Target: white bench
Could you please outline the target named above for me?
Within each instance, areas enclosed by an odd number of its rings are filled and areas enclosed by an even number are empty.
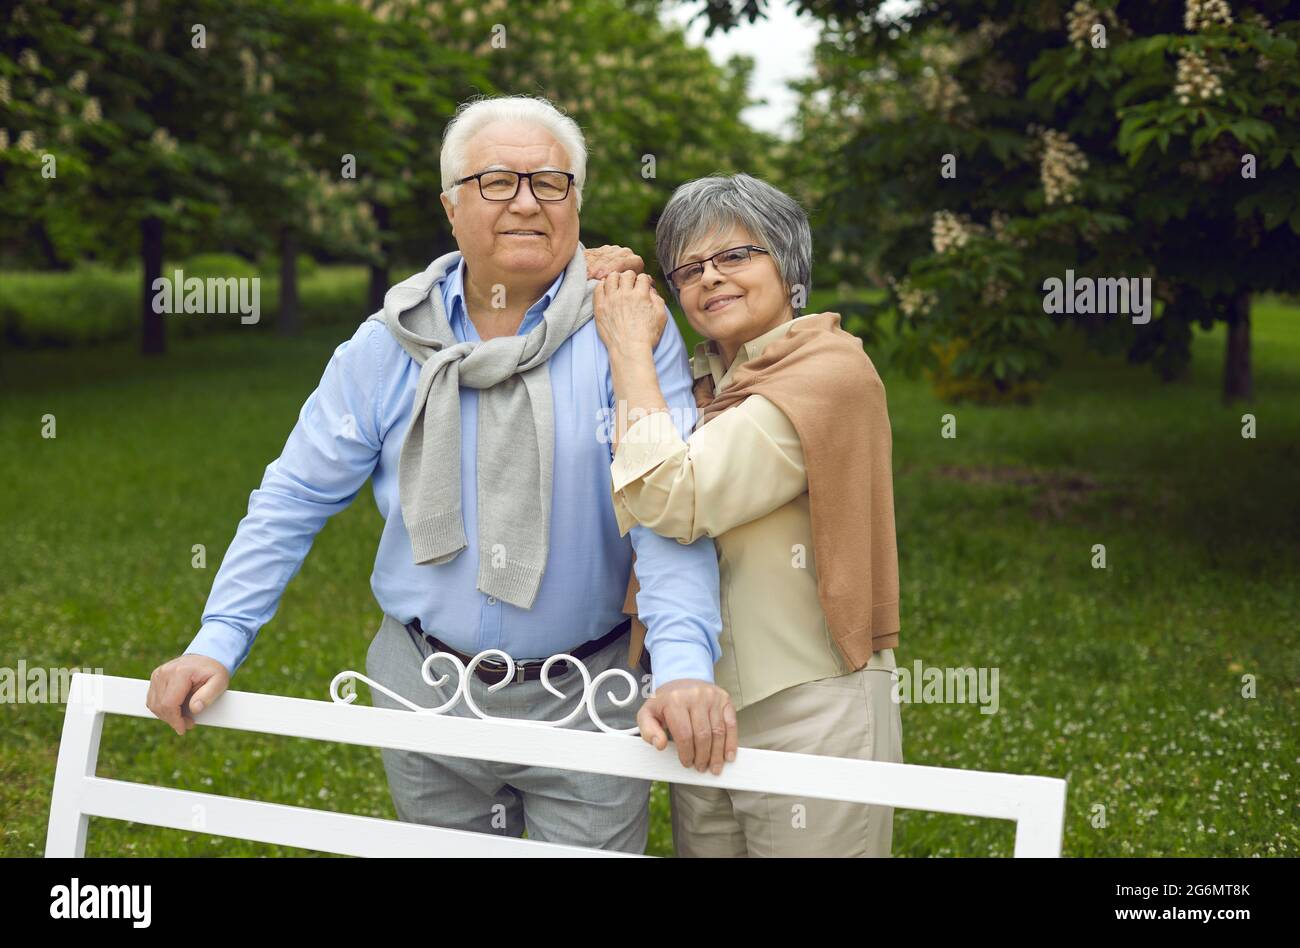
[[[228,690],[198,717],[200,725],[334,742],[567,769],[661,781],[858,802],[1015,821],[1015,857],[1058,857],[1062,841],[1066,788],[1062,779],[867,761],[743,748],[719,776],[682,767],[672,749],[659,753],[638,737],[506,723]],[[94,816],[340,854],[365,856],[613,856],[624,854],[243,799],[103,778],[95,775],[105,714],[153,718],[145,704],[148,680],[76,673],[68,700],[54,783],[45,855],[51,857],[84,856],[88,819]]]

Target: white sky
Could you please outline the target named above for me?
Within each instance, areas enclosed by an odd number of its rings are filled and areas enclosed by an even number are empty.
[[[766,16],[751,24],[744,20],[727,32],[718,31],[705,40],[705,23],[703,17],[686,29],[687,40],[693,45],[704,46],[715,63],[722,64],[734,54],[741,53],[755,57],[755,67],[750,86],[751,97],[769,100],[767,105],[752,106],[741,114],[743,119],[752,126],[788,138],[794,137],[789,123],[794,114],[797,96],[784,86],[789,79],[806,77],[812,73],[812,54],[818,35],[818,22],[809,16],[796,17],[793,5],[781,0],[766,4]],[[704,9],[704,4],[697,1],[664,6],[663,14],[666,21],[685,26],[692,15]]]
[[[796,16],[794,3],[789,0],[768,0],[764,5],[764,16],[752,24],[742,17],[738,25],[725,32],[718,31],[705,40],[705,21],[702,17],[685,30],[688,43],[706,48],[714,62],[720,65],[736,53],[744,53],[756,59],[749,90],[752,98],[768,100],[767,104],[752,106],[742,113],[742,118],[752,126],[791,140],[794,134],[790,124],[795,112],[797,96],[785,86],[787,81],[812,75],[812,55],[819,33],[819,22],[808,15]],[[705,8],[701,0],[677,0],[676,4],[666,4],[661,8],[663,17],[669,22],[685,26],[692,16]],[[882,6],[882,13],[889,15],[903,12],[913,0],[890,0]]]

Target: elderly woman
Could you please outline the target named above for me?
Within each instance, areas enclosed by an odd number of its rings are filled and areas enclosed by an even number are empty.
[[[901,763],[901,709],[890,697],[899,627],[897,562],[892,494],[891,435],[883,385],[860,340],[840,327],[838,313],[800,314],[810,281],[811,241],[807,218],[796,201],[762,181],[740,174],[695,180],[676,189],[657,226],[656,253],[672,291],[691,325],[708,340],[697,347],[693,365],[700,416],[693,432],[678,432],[660,391],[651,353],[667,317],[649,276],[626,273],[605,277],[593,296],[598,330],[609,352],[615,396],[633,423],[613,433],[612,489],[620,528],[625,534],[636,522],[685,544],[707,535],[715,540],[719,560],[723,629],[714,680],[732,696],[742,747]],[[888,856],[892,837],[892,808],[697,786],[672,785],[671,803],[675,850],[684,856]],[[643,738],[663,750],[667,737],[654,722],[643,718]]]

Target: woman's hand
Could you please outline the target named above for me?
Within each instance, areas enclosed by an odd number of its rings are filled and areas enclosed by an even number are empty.
[[[612,362],[649,359],[653,363],[653,354],[667,322],[668,316],[665,304],[653,287],[653,279],[645,274],[635,275],[628,272],[609,275],[595,286],[593,301],[597,330],[609,353]]]
[[[637,274],[644,272],[644,263],[641,257],[633,252],[630,248],[613,245],[604,245],[597,248],[585,250],[588,279],[600,280],[611,274],[629,270]]]
[[[667,323],[668,315],[664,302],[655,291],[651,277],[624,272],[607,277],[596,284],[593,295],[594,316],[600,337],[607,350],[616,404],[617,420],[611,435],[612,448],[617,451],[631,418],[638,418],[644,413],[669,410],[659,385],[654,357],[654,350]]]

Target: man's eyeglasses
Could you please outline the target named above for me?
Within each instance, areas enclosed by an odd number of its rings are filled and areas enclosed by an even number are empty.
[[[753,253],[768,254],[768,250],[752,245],[746,245],[717,252],[709,258],[719,273],[727,274],[739,270],[747,265]],[[665,276],[679,292],[699,281],[705,270],[705,265],[708,260],[689,263],[675,268]]]
[[[540,202],[559,202],[566,199],[575,176],[571,173],[558,171],[538,171],[529,173],[503,170],[491,170],[461,178],[453,183],[459,185],[476,178],[483,199],[490,201],[509,201],[515,198],[522,178],[528,178],[534,197]]]

